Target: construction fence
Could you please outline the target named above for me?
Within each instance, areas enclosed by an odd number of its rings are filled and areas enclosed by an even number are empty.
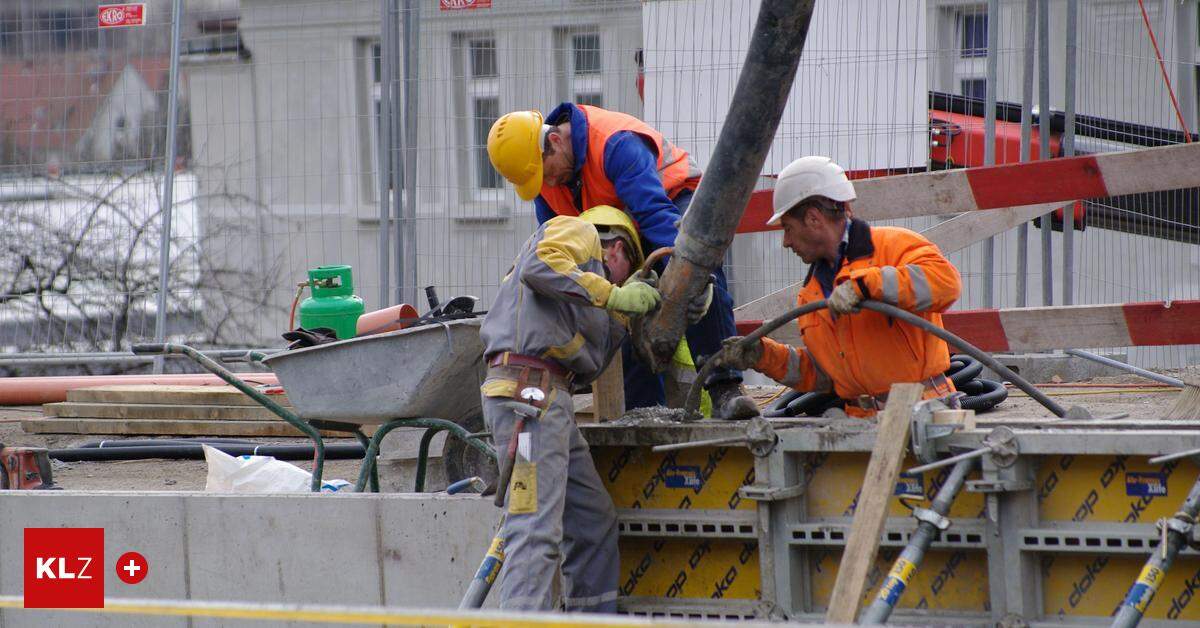
[[[433,284],[444,298],[469,293],[489,303],[516,250],[537,224],[532,209],[489,167],[486,134],[499,115],[518,109],[550,110],[563,101],[591,104],[638,115],[707,165],[733,92],[755,19],[758,0],[151,0],[142,4],[141,24],[104,25],[98,1],[20,0],[0,6],[0,239],[0,353],[21,355],[121,352],[132,342],[160,338],[213,347],[278,346],[305,270],[322,264],[349,264],[369,310],[405,301],[425,309],[420,288]],[[818,3],[789,103],[760,180],[763,189],[786,163],[805,154],[827,154],[855,173],[893,174],[1149,147],[1188,141],[1200,122],[1200,22],[1196,0],[991,0],[847,0]],[[949,254],[965,279],[957,309],[1200,299],[1200,202],[1195,189],[1086,201],[1044,230],[1031,223]],[[726,266],[736,303],[745,303],[803,279],[807,268],[770,232],[737,236]],[[1195,347],[1129,349],[1129,360],[1142,366],[1173,367],[1200,362]],[[921,231],[949,217],[930,216],[898,222]],[[0,372],[31,373],[29,363],[0,360]],[[177,88],[171,91],[171,58],[178,59]],[[994,127],[985,118],[993,101],[998,112]]]

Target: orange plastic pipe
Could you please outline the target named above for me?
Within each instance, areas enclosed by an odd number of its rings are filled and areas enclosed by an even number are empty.
[[[366,313],[359,317],[356,328],[356,335],[361,336],[399,330],[409,325],[415,319],[419,317],[417,310],[409,304],[401,304],[394,306]]]
[[[131,375],[85,376],[23,377],[0,378],[0,405],[36,405],[66,401],[67,390],[96,386],[150,384],[165,385],[219,386],[227,384],[214,375],[208,374],[179,374],[175,375]],[[238,373],[238,377],[250,384],[279,385],[274,373]]]

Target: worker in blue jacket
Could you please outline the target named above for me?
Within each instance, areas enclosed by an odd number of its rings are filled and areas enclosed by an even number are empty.
[[[635,117],[591,106],[562,103],[544,118],[538,111],[519,111],[506,114],[493,125],[488,140],[488,154],[496,170],[515,186],[520,198],[534,201],[539,224],[559,215],[579,215],[583,209],[603,205],[621,208],[633,218],[648,251],[675,245],[679,221],[689,205],[703,173],[688,153],[665,139],[661,133]],[[705,318],[687,328],[686,339],[695,360],[719,351],[722,340],[736,334],[730,294],[723,268],[714,273],[714,301]],[[722,367],[712,374],[704,384],[712,399],[714,416],[729,419],[746,419],[757,414],[756,404],[742,393],[742,372]],[[626,406],[632,408],[666,404],[663,379],[635,358],[628,341],[623,348]]]

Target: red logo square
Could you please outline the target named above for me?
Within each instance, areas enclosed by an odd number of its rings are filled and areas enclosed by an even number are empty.
[[[104,528],[24,528],[24,607],[29,608],[99,608],[104,606]]]

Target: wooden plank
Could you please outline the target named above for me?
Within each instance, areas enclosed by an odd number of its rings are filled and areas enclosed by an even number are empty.
[[[620,417],[625,411],[625,406],[623,366],[619,353],[593,383],[593,414],[595,422],[606,422]]]
[[[101,419],[108,420],[142,419],[147,420],[214,420],[236,421],[283,420],[262,406],[220,406],[216,405],[192,406],[161,404],[116,404],[60,402],[43,405],[43,412],[48,417]]]
[[[845,550],[840,563],[834,589],[829,603],[826,621],[833,624],[852,624],[863,599],[869,571],[874,564],[888,510],[888,505],[893,495],[908,441],[909,426],[913,407],[923,394],[924,388],[921,384],[894,384],[890,390],[888,402],[878,422],[876,439],[858,500]]]
[[[67,392],[67,402],[100,403],[167,404],[193,405],[258,406],[257,402],[232,386],[145,385],[121,385],[119,386],[101,386],[75,389]],[[289,405],[286,395],[270,395],[271,399],[285,406]]]
[[[26,433],[43,434],[123,435],[225,436],[234,437],[301,437],[303,433],[281,420],[269,421],[224,421],[116,420],[106,419],[47,418],[43,419],[30,419],[21,421],[22,428]],[[346,438],[347,433],[322,431],[323,436]],[[370,436],[375,426],[364,426],[363,432]]]

